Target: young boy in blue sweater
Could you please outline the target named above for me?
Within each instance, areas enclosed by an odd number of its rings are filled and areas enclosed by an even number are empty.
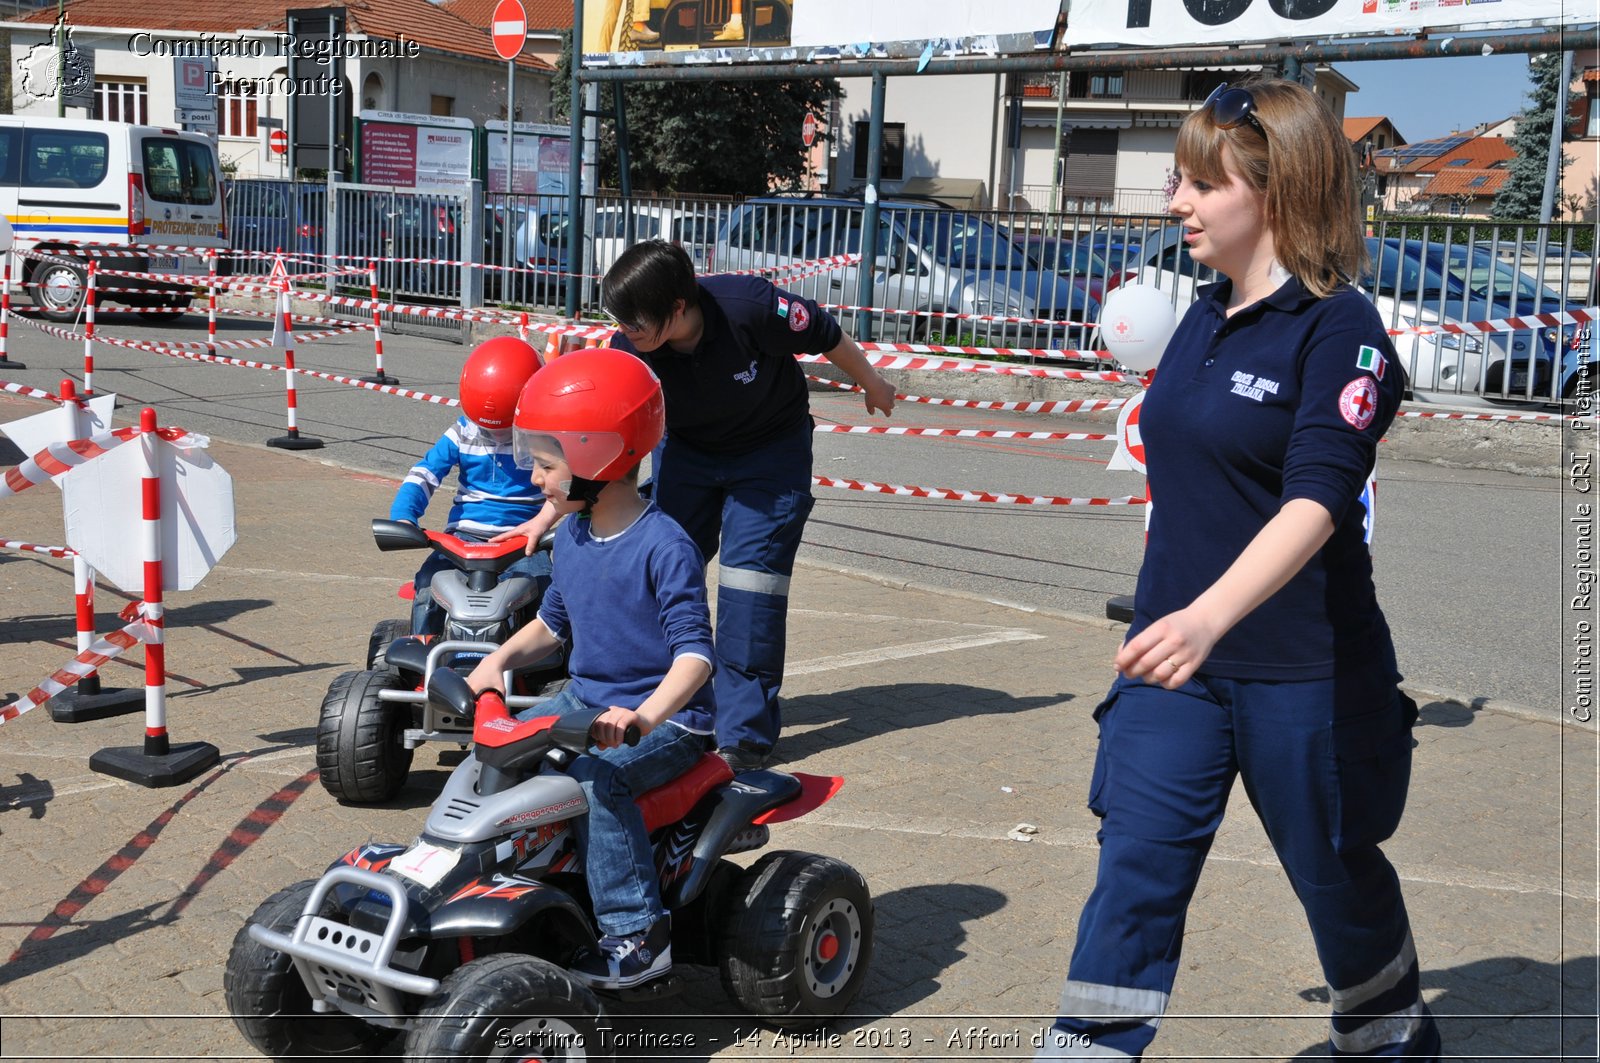
[[[671,920],[661,901],[650,842],[636,797],[683,774],[711,749],[715,712],[711,678],[714,658],[702,556],[683,529],[637,492],[638,465],[662,437],[664,422],[660,384],[643,362],[621,351],[594,348],[565,355],[537,372],[524,390],[516,411],[515,453],[557,514],[574,514],[556,534],[553,579],[536,619],[476,666],[468,680],[474,690],[500,689],[504,671],[548,654],[561,641],[571,641],[569,686],[529,715],[554,715],[605,708],[590,732],[600,752],[576,757],[568,770],[584,789],[589,811],[576,821],[577,838],[602,939],[575,959],[573,976],[594,988],[625,988],[658,977],[671,969]],[[636,747],[621,744],[630,725],[642,734]]]
[[[459,486],[443,530],[473,543],[486,541],[517,527],[530,535],[530,550],[500,576],[526,575],[541,587],[548,582],[550,567],[547,555],[531,547],[556,518],[525,469],[517,468],[512,451],[512,417],[520,390],[539,366],[537,351],[516,337],[505,336],[485,341],[469,356],[460,377],[459,396],[463,413],[407,475],[392,503],[389,519],[416,524],[428,506],[434,491],[453,469]],[[435,575],[452,564],[443,554],[432,551],[415,574],[411,629],[413,634],[441,634],[445,612],[433,599],[430,586]]]

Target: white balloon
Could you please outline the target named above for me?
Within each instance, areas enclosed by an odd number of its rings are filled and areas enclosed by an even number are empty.
[[[1102,337],[1106,347],[1119,362],[1140,373],[1155,369],[1178,323],[1170,294],[1145,284],[1125,284],[1114,289],[1103,301],[1099,322]]]

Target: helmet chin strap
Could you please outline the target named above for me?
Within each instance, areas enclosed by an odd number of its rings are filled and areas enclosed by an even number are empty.
[[[597,503],[599,495],[609,481],[592,480],[578,477],[574,477],[565,484],[565,492],[568,498],[586,503],[590,507]]]

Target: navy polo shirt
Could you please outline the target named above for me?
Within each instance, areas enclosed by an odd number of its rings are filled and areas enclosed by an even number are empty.
[[[1403,393],[1402,372],[1378,312],[1363,295],[1346,286],[1318,300],[1292,277],[1269,296],[1229,317],[1224,313],[1232,282],[1205,286],[1172,337],[1140,413],[1152,510],[1145,559],[1139,578],[1131,636],[1157,619],[1189,605],[1224,573],[1267,522],[1291,499],[1317,501],[1331,513],[1336,530],[1326,544],[1291,580],[1220,639],[1200,671],[1228,678],[1283,680],[1328,678],[1340,666],[1387,649],[1389,634],[1377,603],[1359,498],[1379,440],[1392,421]]]
[[[611,345],[637,355],[649,365],[661,381],[665,402],[668,437],[710,454],[743,453],[810,426],[806,381],[795,354],[831,352],[843,334],[834,319],[814,302],[780,289],[761,278],[720,275],[702,278],[697,286],[705,326],[695,350],[685,353],[664,345],[653,351],[638,351],[620,332],[613,335]]]

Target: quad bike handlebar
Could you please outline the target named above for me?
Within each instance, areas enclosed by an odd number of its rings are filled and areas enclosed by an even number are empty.
[[[473,752],[485,770],[479,786],[486,794],[512,784],[517,771],[537,762],[555,748],[577,754],[585,753],[592,744],[592,724],[606,710],[599,710],[519,720],[511,715],[501,695],[495,691],[474,692],[463,676],[449,669],[435,669],[427,681],[428,693],[462,716],[473,719]],[[628,726],[623,739],[628,746],[637,745],[642,735],[637,726]]]
[[[418,549],[435,549],[454,559],[464,569],[486,568],[498,572],[509,566],[526,553],[527,537],[519,535],[499,542],[475,542],[462,539],[456,535],[428,530],[410,522],[376,518],[371,521],[372,532],[378,548],[384,552]],[[553,545],[555,528],[550,528],[541,537],[535,549],[549,551]]]

